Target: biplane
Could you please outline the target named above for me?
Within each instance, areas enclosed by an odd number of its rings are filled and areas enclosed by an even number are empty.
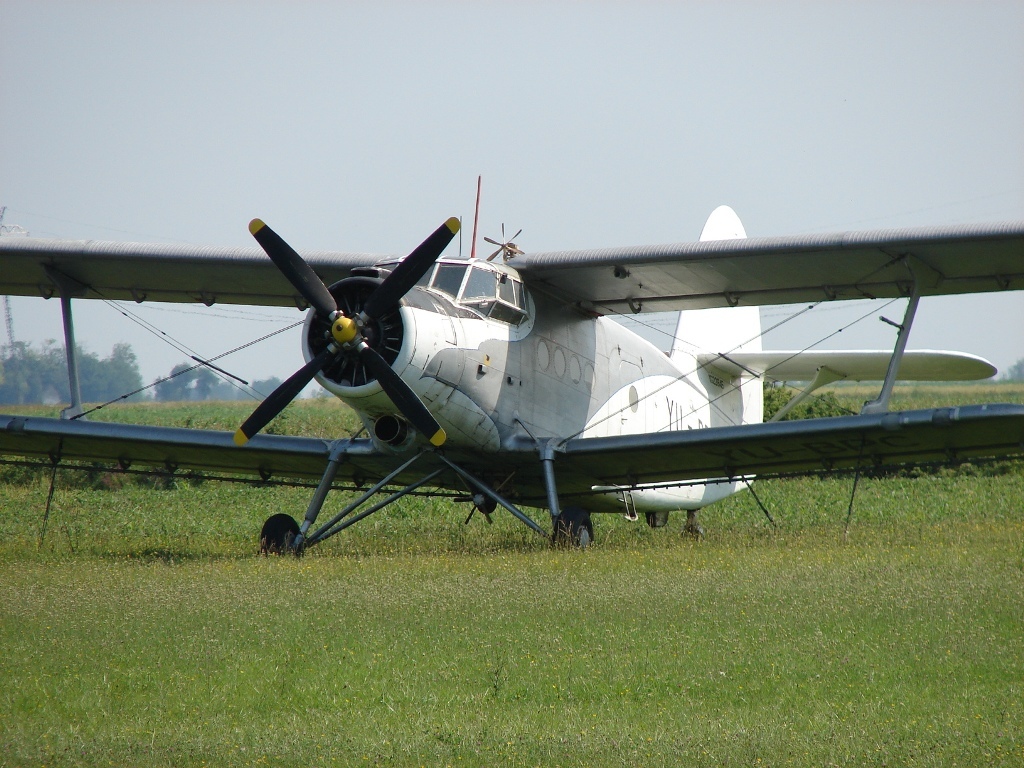
[[[1024,289],[1024,223],[952,226],[748,239],[736,214],[726,206],[714,210],[697,242],[565,252],[528,252],[505,240],[489,258],[460,259],[442,255],[460,226],[450,218],[407,256],[296,250],[260,219],[249,224],[258,249],[18,238],[0,238],[0,294],[60,298],[66,331],[72,404],[61,419],[0,415],[0,453],[10,456],[92,461],[263,478],[301,478],[318,483],[303,517],[275,514],[260,533],[264,548],[300,552],[405,496],[430,489],[448,490],[488,515],[501,507],[540,534],[585,547],[593,538],[592,514],[612,511],[662,527],[671,512],[686,511],[688,530],[698,531],[696,511],[745,488],[754,477],[887,468],[1024,454],[1024,406],[992,404],[890,412],[890,396],[896,380],[975,380],[995,375],[991,363],[964,352],[906,350],[919,300],[936,295]],[[306,364],[261,403],[235,433],[94,422],[80,417],[71,301],[98,299],[144,302],[192,302],[295,307],[306,312],[301,344]],[[788,352],[762,350],[759,306],[905,297],[906,309],[893,350]],[[855,415],[790,421],[763,421],[763,385],[766,380],[807,382],[793,402],[838,379],[881,381],[879,395]],[[260,433],[312,380],[353,408],[364,427],[358,434],[326,439]],[[678,311],[672,347],[666,352],[614,321],[615,316]],[[362,491],[327,521],[320,520],[329,492],[338,485]],[[551,527],[541,526],[525,509],[548,510]]]

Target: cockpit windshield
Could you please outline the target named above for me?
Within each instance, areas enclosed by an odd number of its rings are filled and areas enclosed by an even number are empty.
[[[527,313],[527,300],[521,281],[512,275],[485,262],[469,263],[439,263],[435,268],[430,287],[451,296],[457,303],[482,315],[508,324],[519,325],[525,320]]]
[[[522,283],[512,270],[483,261],[465,262],[439,261],[416,285],[443,293],[460,305],[482,316],[517,326],[523,323],[528,313],[528,299]],[[378,266],[384,270],[390,270],[395,265],[388,263]]]

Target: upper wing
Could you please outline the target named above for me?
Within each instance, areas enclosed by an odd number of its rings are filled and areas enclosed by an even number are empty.
[[[916,272],[922,296],[1024,289],[1024,221],[1001,224],[971,225],[712,241],[663,245],[525,254],[511,262],[532,288],[593,311],[627,313],[747,305],[781,304],[827,300],[909,296]]]
[[[0,238],[0,294],[49,297],[55,294],[57,281],[64,279],[75,294],[83,297],[141,301],[225,303],[268,306],[305,306],[304,301],[261,249],[40,239],[15,237]],[[312,251],[301,254],[327,285],[346,277],[353,268],[372,265],[387,256],[376,254]]]
[[[916,272],[922,295],[978,292],[1024,288],[1024,221],[1004,224],[881,230],[864,232],[716,241],[594,250],[523,254],[512,262],[531,287],[595,311],[630,312],[908,295]],[[81,295],[96,298],[265,305],[304,305],[300,298],[259,249],[39,239],[9,237],[0,239],[0,294],[52,296],[58,279],[67,278]],[[328,285],[346,276],[352,268],[373,265],[387,255],[315,251],[302,254]]]
[[[946,462],[978,457],[1003,457],[1024,455],[1024,405],[994,404],[805,420],[615,437],[569,440],[556,460],[560,492],[584,493],[597,486],[627,486],[705,478],[726,478],[746,475],[802,473],[856,467],[869,468],[933,462]]]

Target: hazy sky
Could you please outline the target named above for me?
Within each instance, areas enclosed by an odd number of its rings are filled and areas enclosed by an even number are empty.
[[[249,246],[247,221],[259,215],[299,248],[405,253],[449,215],[464,216],[467,254],[476,177],[483,174],[482,235],[498,236],[502,221],[526,251],[695,240],[710,210],[725,202],[736,209],[750,236],[1024,219],[1024,2],[756,3],[484,3],[0,2],[0,205],[8,205],[6,224],[20,224],[34,236]],[[1002,369],[1024,356],[1024,293],[923,300],[910,342],[911,348],[952,348],[984,355]],[[133,311],[209,358],[300,318],[298,311],[129,304]],[[183,356],[102,303],[78,301],[75,309],[78,340],[104,357],[118,340],[134,345],[146,381],[168,372]],[[296,330],[279,339],[222,360],[223,366],[243,377],[286,376],[302,363]],[[851,310],[827,305],[765,338],[766,347],[805,347],[872,309],[860,303]],[[18,340],[61,339],[59,304],[38,299],[13,299],[14,330]],[[875,313],[823,346],[892,348],[894,333]],[[774,323],[791,310],[768,309],[764,317]],[[904,302],[884,311],[898,320]]]

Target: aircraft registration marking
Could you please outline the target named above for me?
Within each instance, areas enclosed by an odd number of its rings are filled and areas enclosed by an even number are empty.
[[[703,428],[706,426],[700,417],[696,417],[693,422],[688,424],[686,420],[688,416],[692,416],[694,412],[692,406],[689,408],[684,408],[683,404],[673,400],[671,397],[665,397],[668,414],[668,431],[677,431],[686,429]]]

